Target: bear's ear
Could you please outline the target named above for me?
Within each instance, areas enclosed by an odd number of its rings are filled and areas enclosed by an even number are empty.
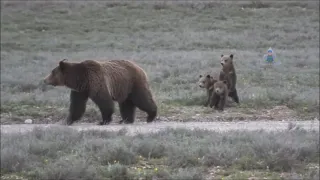
[[[199,78],[203,77],[201,76],[203,75],[199,75]]]
[[[221,54],[221,58],[222,57],[225,55]]]
[[[230,58],[233,59],[233,54],[230,54]]]
[[[227,84],[227,81],[225,80],[222,81],[224,82],[222,83]]]
[[[62,71],[66,68],[66,62],[64,62],[68,59],[64,59],[59,62],[59,66]]]
[[[210,78],[210,75],[208,75],[205,77]]]

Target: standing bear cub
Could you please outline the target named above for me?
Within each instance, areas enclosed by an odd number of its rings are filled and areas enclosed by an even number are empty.
[[[210,107],[211,109],[214,105],[214,109],[217,109],[223,111],[225,106],[228,95],[229,91],[228,93],[227,81],[223,80],[225,81],[217,81],[213,86],[213,90],[210,102]]]
[[[235,69],[233,63],[233,54],[229,55],[221,55],[221,60],[222,70],[220,73],[219,79],[220,81],[224,81],[224,79],[227,83],[228,88],[229,92],[228,96],[232,98],[235,102],[239,104],[239,98],[237,93],[236,84],[237,78]]]
[[[67,62],[65,58],[64,60],[60,61],[58,66],[54,68],[48,76],[44,78],[44,83],[48,85],[59,86],[64,86],[71,89],[69,113],[65,125],[70,125],[81,118],[85,112],[87,100],[89,98],[98,106],[102,116],[102,120],[99,125],[109,124],[112,120],[112,115],[114,112],[114,105],[113,101],[117,101],[119,106],[120,112],[122,119],[119,123],[133,123],[135,118],[135,111],[137,107],[148,114],[147,121],[148,123],[153,121],[157,114],[157,106],[150,90],[148,82],[147,76],[144,70],[134,63],[126,60],[113,60],[101,62],[93,60],[87,60],[80,62]]]

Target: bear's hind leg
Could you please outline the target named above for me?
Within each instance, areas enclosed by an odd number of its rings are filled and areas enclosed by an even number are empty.
[[[154,100],[150,91],[151,90],[146,89],[144,90],[140,89],[136,89],[130,96],[130,98],[135,105],[136,106],[141,110],[146,112],[148,115],[147,119],[147,123],[149,123],[153,121],[156,118],[157,114],[157,106]]]
[[[67,120],[66,125],[70,125],[74,123],[74,122],[78,120],[82,117],[84,113],[86,108],[86,104],[88,99],[88,94],[85,92],[79,92],[71,90],[70,95],[70,99],[69,114]]]
[[[100,125],[104,125],[109,124],[112,120],[112,115],[114,111],[114,104],[112,99],[109,93],[107,92],[103,92],[98,93],[94,94],[96,95],[90,96],[90,98],[98,107],[101,113],[102,117],[102,121],[98,123]]]
[[[239,103],[239,98],[237,92],[237,90],[235,89],[231,92],[229,92],[229,97],[231,97],[238,105]]]
[[[129,99],[125,100],[124,102],[120,103],[119,104],[120,113],[122,118],[122,121],[121,119],[120,123],[124,123],[127,124],[132,123],[134,122],[135,110],[136,108],[132,101]]]

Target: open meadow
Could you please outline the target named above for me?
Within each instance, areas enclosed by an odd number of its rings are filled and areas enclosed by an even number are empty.
[[[273,1],[233,3],[228,1],[216,3],[145,3],[141,2],[131,3],[120,3],[51,1],[44,2],[20,1],[2,1],[1,36],[1,124],[22,123],[27,118],[34,119],[36,123],[46,123],[65,118],[69,102],[69,90],[63,88],[44,87],[40,81],[64,58],[79,61],[87,59],[131,59],[144,68],[147,73],[159,107],[159,116],[167,120],[189,121],[195,115],[194,120],[217,119],[221,120],[246,119],[285,119],[296,117],[303,119],[319,118],[319,16],[318,1],[277,3]],[[225,113],[218,113],[202,106],[205,99],[205,91],[197,85],[199,75],[208,72],[220,72],[220,55],[233,53],[238,80],[237,85],[241,104],[227,109]],[[274,49],[280,64],[271,69],[262,70],[258,67],[269,46]],[[89,100],[89,106],[82,121],[96,121],[101,115],[93,103]],[[140,116],[144,118],[145,114],[138,114],[138,121]]]
[[[143,1],[129,2],[120,0],[116,2],[92,1],[29,1],[1,1],[1,124],[21,124],[27,119],[32,119],[35,124],[53,124],[65,119],[68,112],[70,90],[63,87],[53,87],[43,85],[42,79],[63,59],[78,61],[89,59],[126,59],[134,61],[146,71],[154,95],[159,109],[157,120],[174,122],[199,121],[215,122],[219,121],[294,120],[319,120],[319,1],[282,1],[278,2],[270,0],[250,1],[163,2]],[[92,130],[78,132],[68,127],[51,128],[47,130],[37,129],[24,134],[14,133],[1,133],[1,179],[99,179],[118,180],[149,179],[156,180],[179,179],[257,179],[265,177],[271,179],[319,179],[319,130],[307,130],[289,124],[287,130],[274,132],[260,131],[240,131],[216,132],[204,130],[170,129],[150,134],[127,135],[125,129],[115,132]],[[234,61],[237,75],[237,88],[240,100],[240,105],[230,102],[223,113],[203,106],[206,98],[206,91],[200,88],[197,83],[200,74],[220,72],[220,54],[234,54]],[[101,119],[100,111],[90,99],[83,118],[78,122],[95,123]],[[260,67],[269,47],[275,51],[277,64],[270,68],[264,69]],[[145,122],[146,114],[138,110],[135,122]],[[118,106],[112,123],[120,121]]]

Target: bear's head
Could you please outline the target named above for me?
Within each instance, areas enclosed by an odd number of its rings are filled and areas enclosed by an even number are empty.
[[[209,89],[216,81],[212,76],[208,75],[205,76],[201,75],[199,77],[198,83],[200,88],[204,88]]]
[[[70,88],[76,90],[80,88],[84,88],[87,82],[86,80],[87,73],[87,69],[85,64],[84,63],[70,62],[66,62],[66,59],[64,59],[59,62],[58,66],[53,69],[50,74],[45,77],[44,80],[44,84],[48,85],[57,86],[65,86]]]
[[[66,59],[64,59],[60,61],[57,67],[54,68],[49,75],[47,75],[44,79],[44,84],[48,85],[57,86],[64,86],[65,84],[65,80],[64,73],[69,64],[70,63],[66,62],[65,63]]]
[[[223,55],[222,53],[221,58],[221,62],[220,62],[223,67],[225,66],[229,66],[233,65],[233,54],[227,55]]]
[[[220,95],[224,94],[227,88],[227,81],[225,80],[221,81],[217,81],[214,85],[214,92],[219,95]]]

